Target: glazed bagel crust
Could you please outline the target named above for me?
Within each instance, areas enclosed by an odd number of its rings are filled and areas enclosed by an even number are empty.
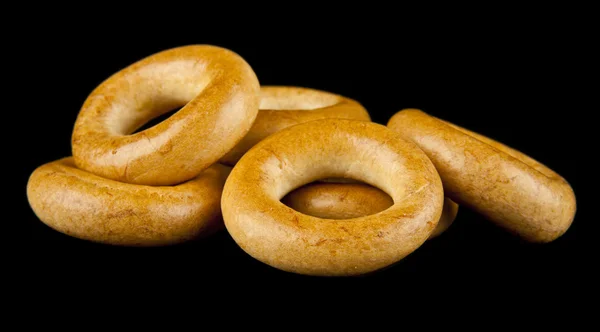
[[[220,198],[225,180],[230,171],[230,167],[215,164],[190,181],[173,187],[156,187],[128,184],[102,178],[85,171],[77,169],[71,156],[39,166],[30,176],[27,187],[27,194],[30,205],[40,220],[55,230],[77,238],[107,244],[129,246],[153,246],[174,244],[210,235],[223,228],[220,210]]]
[[[319,218],[332,219],[351,219],[371,215],[382,211],[393,205],[393,201],[389,195],[375,187],[360,183],[313,183],[301,187],[289,193],[282,199],[283,203],[299,212]],[[429,237],[431,239],[438,236],[448,229],[455,219],[458,211],[458,205],[449,199],[445,198],[442,214],[436,227]]]
[[[407,109],[397,113],[389,120],[388,127],[397,132],[403,137],[416,143],[432,160],[442,179],[446,195],[461,205],[469,206],[500,226],[529,241],[536,242],[550,242],[564,234],[572,223],[576,210],[576,202],[574,192],[565,179],[547,167],[520,152],[481,135],[431,116],[419,110]]]
[[[242,157],[227,179],[222,196],[222,209],[226,228],[239,246],[254,258],[281,270],[303,274],[328,276],[357,275],[375,271],[397,262],[418,248],[428,237],[437,225],[443,207],[443,191],[440,178],[431,162],[420,149],[384,126],[370,122],[339,119],[325,119],[300,124],[287,128],[264,139]],[[280,202],[286,194],[302,185],[327,177],[353,178],[380,188],[390,195],[395,203],[387,209],[376,214],[358,218],[337,220],[316,218],[296,211]]]
[[[193,45],[175,48],[157,53],[139,61],[116,73],[101,84],[88,96],[77,117],[72,136],[72,152],[77,167],[103,177],[127,183],[151,185],[173,185],[193,178],[228,152],[246,135],[257,115],[259,102],[259,82],[251,67],[236,53],[219,47],[206,45]],[[148,129],[132,134],[138,128],[151,119],[181,106],[183,107],[164,121]]]
[[[367,111],[361,104],[354,100],[340,95],[320,90],[300,87],[280,86],[262,86],[260,90],[261,100],[258,114],[254,123],[246,136],[229,152],[219,162],[229,165],[233,165],[251,148],[261,140],[274,133],[293,125],[310,121],[328,118],[336,118],[371,121],[370,117]]]

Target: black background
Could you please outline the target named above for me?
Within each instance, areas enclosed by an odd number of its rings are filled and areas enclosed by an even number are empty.
[[[471,26],[450,30],[440,26],[430,34],[423,34],[424,26],[398,21],[377,29],[367,30],[358,27],[351,31],[347,25],[328,30],[301,28],[290,35],[290,22],[268,23],[258,28],[242,25],[229,34],[206,26],[184,33],[175,29],[160,35],[160,29],[83,29],[79,25],[45,26],[29,39],[30,51],[25,52],[38,90],[29,98],[28,129],[35,139],[24,143],[27,151],[19,180],[24,209],[17,222],[27,226],[20,246],[29,256],[28,262],[50,275],[67,271],[72,281],[102,276],[106,280],[119,279],[123,284],[162,283],[164,276],[197,281],[204,280],[245,282],[266,281],[296,287],[304,284],[332,286],[350,281],[378,285],[408,285],[407,289],[436,289],[443,285],[471,292],[501,288],[543,293],[549,291],[553,296],[574,291],[585,277],[586,249],[581,239],[589,221],[578,215],[569,231],[556,241],[543,245],[526,243],[501,230],[466,208],[460,208],[455,223],[440,237],[428,242],[400,263],[381,272],[359,278],[319,278],[295,275],[277,270],[255,260],[238,248],[225,231],[205,241],[164,248],[120,248],[81,241],[54,231],[38,220],[26,202],[25,187],[29,175],[37,166],[70,154],[70,135],[78,110],[91,90],[111,74],[144,57],[168,48],[190,44],[213,44],[231,49],[247,59],[263,85],[291,85],[315,88],[341,94],[361,102],[370,113],[373,121],[384,124],[396,112],[403,108],[419,108],[431,114],[496,139],[525,153],[550,167],[568,180],[579,199],[583,178],[578,169],[577,132],[585,110],[573,106],[573,100],[582,92],[573,87],[579,59],[578,48],[580,41],[563,32],[560,25],[545,24],[508,31],[509,24],[487,29]]]

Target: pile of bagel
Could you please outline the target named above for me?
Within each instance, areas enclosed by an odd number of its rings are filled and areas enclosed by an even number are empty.
[[[368,112],[359,102],[333,93],[301,87],[262,86],[250,65],[239,55],[230,50],[212,45],[191,45],[170,49],[148,56],[109,77],[91,92],[80,110],[72,131],[72,155],[35,168],[27,184],[27,196],[32,210],[43,223],[60,232],[80,239],[120,246],[164,246],[203,238],[225,229],[246,253],[266,264],[282,270],[306,275],[345,276],[369,273],[394,264],[419,248],[425,241],[441,234],[455,219],[460,204],[473,210],[498,226],[527,241],[543,243],[557,239],[569,229],[576,212],[576,198],[567,180],[532,158],[491,139],[415,109],[400,110],[384,125],[372,122]],[[170,117],[154,126],[139,131],[146,122],[180,107]]]

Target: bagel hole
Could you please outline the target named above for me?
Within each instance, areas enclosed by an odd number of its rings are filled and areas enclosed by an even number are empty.
[[[184,106],[181,106],[176,108],[160,114],[157,116],[142,124],[139,128],[135,129],[132,133],[133,134],[140,132],[153,127],[166,120],[181,109]]]
[[[392,206],[394,202],[390,195],[376,187],[358,180],[347,178],[325,178],[304,185],[291,191],[281,199],[282,203],[298,212],[318,218],[331,219],[348,219],[362,217],[375,214],[383,211]]]
[[[304,89],[268,88],[263,88],[261,91],[261,99],[259,109],[266,110],[313,110],[328,107],[336,104],[340,102],[341,98],[334,94],[325,93],[317,90]]]

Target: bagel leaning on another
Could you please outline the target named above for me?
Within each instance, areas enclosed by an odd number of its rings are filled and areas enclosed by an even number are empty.
[[[421,110],[407,109],[395,114],[388,122],[388,127],[397,132],[400,136],[417,144],[433,162],[443,182],[446,195],[459,204],[467,206],[480,213],[499,226],[531,242],[551,242],[565,233],[572,223],[576,212],[576,200],[573,190],[565,179],[544,165],[520,152],[484,136],[427,114]]]
[[[258,112],[260,86],[257,77],[248,63],[236,53],[220,47],[205,45],[191,45],[166,50],[147,57],[116,73],[100,84],[88,97],[82,107],[76,120],[72,135],[72,153],[77,167],[103,177],[127,183],[149,185],[173,185],[192,179],[221,158],[237,144],[248,132]],[[132,133],[151,119],[181,106],[184,106],[160,124],[136,133]]]

